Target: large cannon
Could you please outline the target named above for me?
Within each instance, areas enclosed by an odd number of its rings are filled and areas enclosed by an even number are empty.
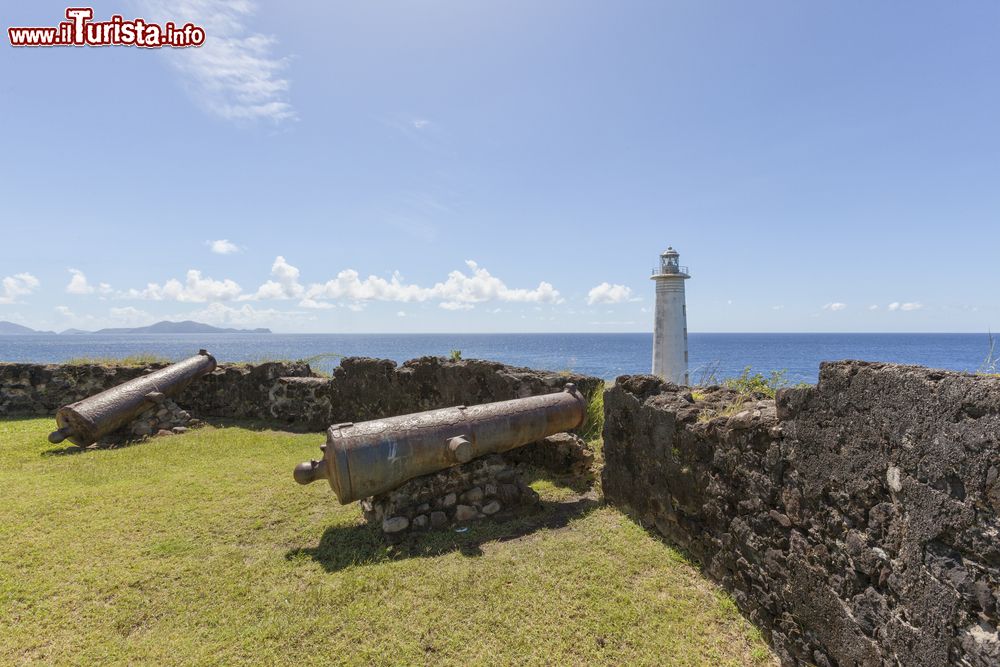
[[[326,477],[342,505],[391,490],[410,479],[435,472],[488,454],[506,451],[582,425],[586,414],[586,400],[571,382],[559,393],[471,406],[460,406],[358,423],[336,424],[328,429],[323,459],[300,463],[294,470],[294,479],[303,485]]]
[[[87,446],[131,421],[145,409],[153,405],[159,397],[176,395],[196,379],[215,370],[217,362],[206,350],[200,350],[198,355],[134,379],[90,397],[62,407],[56,412],[57,430],[51,433],[48,438],[51,443],[57,444],[67,439],[78,446]]]

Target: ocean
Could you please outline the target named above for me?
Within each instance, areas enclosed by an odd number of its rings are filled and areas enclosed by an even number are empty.
[[[567,370],[609,379],[625,374],[650,372],[652,335],[647,333],[597,334],[198,334],[20,335],[0,336],[0,361],[60,362],[79,357],[118,357],[146,353],[178,360],[205,348],[221,361],[259,361],[271,359],[304,359],[320,355],[365,356],[393,359],[398,362],[425,355],[447,356],[453,350],[460,350],[463,358],[488,359],[519,366],[560,371]],[[714,370],[718,379],[737,375],[747,366],[762,373],[784,369],[788,382],[816,382],[820,361],[850,359],[904,363],[961,371],[977,371],[987,355],[989,344],[987,334],[825,334],[803,333],[773,334],[691,333],[689,339],[691,380],[696,381]],[[313,366],[328,371],[339,362],[335,356],[316,361]]]

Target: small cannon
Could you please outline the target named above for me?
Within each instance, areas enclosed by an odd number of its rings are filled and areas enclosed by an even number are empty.
[[[200,350],[198,355],[134,379],[85,399],[62,407],[55,413],[58,429],[48,436],[49,442],[57,444],[67,439],[74,444],[82,447],[87,446],[131,421],[158,398],[176,395],[196,379],[215,370],[217,362],[206,350]]]
[[[467,407],[461,406],[363,422],[332,425],[328,430],[323,459],[300,463],[294,470],[294,479],[301,484],[308,484],[321,478],[327,479],[342,505],[394,489],[410,479],[442,470],[488,454],[504,452],[583,425],[586,413],[586,400],[572,383],[568,383],[562,392]]]

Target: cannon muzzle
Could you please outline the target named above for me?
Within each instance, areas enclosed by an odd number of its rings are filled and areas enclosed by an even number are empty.
[[[57,429],[48,436],[49,442],[57,444],[67,440],[79,446],[87,446],[131,421],[143,410],[167,396],[177,395],[194,380],[214,370],[217,364],[215,359],[206,350],[200,350],[199,354],[164,368],[134,379],[90,397],[60,408],[56,413]]]
[[[358,423],[335,424],[328,429],[323,458],[298,464],[293,473],[296,482],[307,484],[322,478],[327,479],[342,505],[394,489],[410,479],[442,470],[488,454],[506,451],[582,425],[586,414],[586,401],[574,384],[567,384],[562,392],[545,395],[466,407],[460,406]]]

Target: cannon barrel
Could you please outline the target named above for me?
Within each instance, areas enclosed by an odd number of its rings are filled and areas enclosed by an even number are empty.
[[[57,430],[48,435],[50,443],[57,444],[67,439],[78,446],[87,446],[129,422],[158,398],[176,395],[194,380],[216,369],[216,360],[206,350],[200,350],[199,354],[164,368],[134,379],[77,402],[59,408],[56,414]]]
[[[466,407],[460,406],[358,423],[337,424],[328,428],[323,458],[299,464],[294,471],[295,480],[303,485],[326,477],[342,505],[391,490],[412,478],[432,473],[488,454],[506,451],[582,425],[586,414],[586,401],[573,384],[567,384],[562,392]]]

